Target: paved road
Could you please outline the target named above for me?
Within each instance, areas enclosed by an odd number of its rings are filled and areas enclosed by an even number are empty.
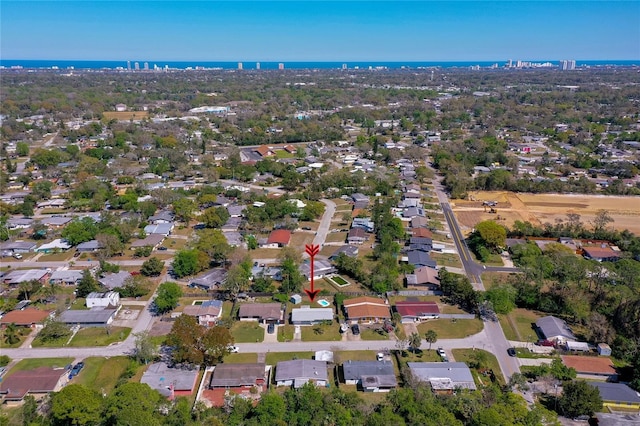
[[[325,204],[326,207],[322,217],[315,236],[312,243],[321,246],[325,243],[326,237],[329,231],[332,219],[335,213],[336,208],[336,204],[332,201],[325,199],[321,199],[320,201]]]
[[[2,266],[8,266],[12,268],[52,268],[69,267],[69,262],[74,261],[73,267],[88,267],[99,266],[99,261],[80,261],[71,259],[70,261],[58,261],[44,262],[28,260],[20,261],[13,261],[7,262],[2,259]],[[126,260],[115,260],[109,259],[109,263],[116,264],[122,266],[139,266],[143,264],[146,259]],[[167,262],[171,260],[164,260]]]

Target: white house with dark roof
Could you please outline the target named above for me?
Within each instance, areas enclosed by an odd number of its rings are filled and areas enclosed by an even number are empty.
[[[334,313],[332,308],[312,308],[307,305],[299,308],[293,308],[291,311],[291,323],[297,325],[312,325],[321,323],[324,321],[333,321]]]
[[[98,278],[98,282],[105,287],[111,290],[117,288],[124,286],[127,279],[131,277],[130,273],[126,271],[119,271],[121,272],[108,274],[103,277]]]
[[[356,385],[366,392],[387,392],[397,387],[397,379],[395,374],[393,365],[391,361],[352,361],[350,360],[343,363],[342,367],[345,384]]]
[[[476,390],[476,385],[469,367],[463,362],[408,362],[407,364],[413,377],[418,380],[430,384],[432,389],[436,393],[452,393],[458,389],[465,389]]]
[[[295,360],[277,362],[276,368],[275,379],[277,386],[292,386],[297,389],[310,382],[319,387],[324,387],[328,385],[328,378],[327,363],[324,361],[305,359],[299,359]]]
[[[565,321],[553,316],[547,316],[536,320],[536,326],[544,339],[560,344],[566,343],[568,341],[577,341],[576,337],[568,326]]]
[[[57,284],[76,285],[82,278],[83,274],[83,270],[60,270],[52,272],[49,278],[50,282]]]

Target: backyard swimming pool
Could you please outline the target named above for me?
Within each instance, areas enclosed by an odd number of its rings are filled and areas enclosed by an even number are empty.
[[[329,306],[330,306],[330,302],[324,299],[321,299],[317,301],[318,304],[325,308]]]

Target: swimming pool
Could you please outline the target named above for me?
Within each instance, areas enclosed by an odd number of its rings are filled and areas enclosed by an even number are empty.
[[[330,306],[330,302],[324,299],[321,299],[317,301],[318,304],[325,308],[329,306]]]

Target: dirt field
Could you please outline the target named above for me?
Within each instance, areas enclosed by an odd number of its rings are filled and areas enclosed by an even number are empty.
[[[113,111],[103,112],[104,118],[108,120],[114,119],[119,120],[141,120],[148,117],[148,111],[125,111],[119,112]]]
[[[554,223],[558,220],[566,221],[569,213],[580,214],[582,223],[588,227],[599,210],[607,210],[616,221],[611,225],[618,229],[627,229],[636,234],[640,234],[640,197],[622,197],[618,196],[563,194],[527,194],[504,192],[489,192],[482,191],[470,193],[470,200],[454,200],[452,204],[463,232],[469,232],[480,221],[491,219],[498,220],[505,225],[511,227],[516,220],[527,221],[539,226],[544,223]],[[497,201],[496,213],[489,213],[489,208],[482,207],[482,201]]]

